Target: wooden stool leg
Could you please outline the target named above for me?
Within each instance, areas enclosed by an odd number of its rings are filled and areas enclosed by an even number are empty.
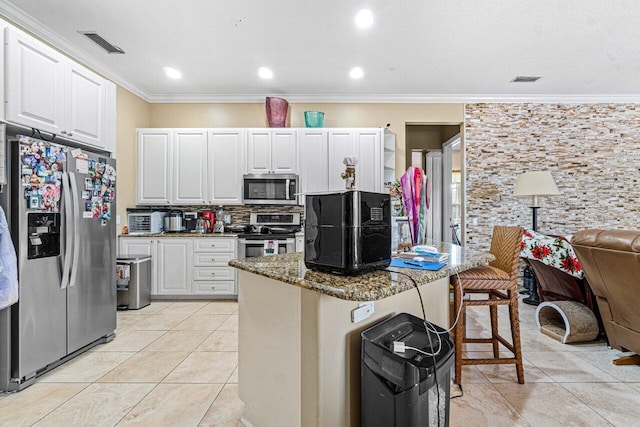
[[[509,308],[509,313],[511,325],[512,339],[516,361],[517,378],[520,384],[524,384],[524,371],[523,366],[520,333],[517,286],[514,286],[514,289],[508,291],[510,299]]]
[[[465,327],[464,322],[464,307],[459,320],[454,329],[454,336],[455,344],[454,342],[455,358],[455,371],[454,382],[460,385],[462,378],[462,356],[463,336]],[[463,303],[459,291],[454,288],[454,311],[457,313]]]
[[[499,358],[499,342],[497,338],[499,334],[498,325],[498,309],[496,305],[490,305],[491,334],[493,350],[493,354],[494,358]],[[489,297],[490,300],[495,300],[496,298],[494,294],[490,292]]]

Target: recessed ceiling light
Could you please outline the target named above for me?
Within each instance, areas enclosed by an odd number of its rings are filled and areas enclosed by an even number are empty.
[[[368,28],[372,26],[374,22],[374,19],[372,11],[368,9],[364,9],[359,11],[356,15],[355,21],[356,25],[360,28]]]
[[[363,69],[360,67],[355,67],[351,69],[349,74],[352,79],[359,79],[363,77],[364,73]]]
[[[180,79],[182,76],[181,72],[174,68],[168,67],[164,67],[164,70],[167,76],[168,77],[174,79]]]
[[[269,68],[265,67],[260,67],[258,70],[258,75],[263,79],[269,79],[273,78],[273,73]]]
[[[530,83],[535,82],[541,78],[540,76],[517,76],[509,82],[526,83]]]

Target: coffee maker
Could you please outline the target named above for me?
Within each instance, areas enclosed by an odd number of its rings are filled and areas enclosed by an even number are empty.
[[[338,193],[306,195],[305,226],[305,265],[310,269],[346,275],[355,275],[377,269],[387,268],[391,260],[391,200],[389,194],[351,190]]]
[[[200,213],[200,216],[205,219],[206,223],[207,233],[212,233],[214,229],[215,219],[215,213],[211,211],[205,211]]]

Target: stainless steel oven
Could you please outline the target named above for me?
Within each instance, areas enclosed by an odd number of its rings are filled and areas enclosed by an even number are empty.
[[[250,212],[250,224],[252,232],[239,235],[239,256],[245,258],[257,257],[295,252],[295,234],[301,230],[300,223],[300,213],[296,212],[290,213],[264,213]]]
[[[256,238],[248,237],[239,239],[239,256],[243,258],[260,257],[268,255],[290,253],[295,252],[295,237],[289,237],[265,238],[256,236]]]
[[[293,174],[251,174],[243,176],[243,202],[246,204],[267,204],[294,205],[298,204],[297,198],[298,186],[298,176]]]

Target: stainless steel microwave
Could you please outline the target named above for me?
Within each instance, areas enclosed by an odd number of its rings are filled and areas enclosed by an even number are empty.
[[[298,204],[297,200],[298,184],[298,176],[293,174],[249,174],[243,176],[243,202],[246,204],[294,205]]]

